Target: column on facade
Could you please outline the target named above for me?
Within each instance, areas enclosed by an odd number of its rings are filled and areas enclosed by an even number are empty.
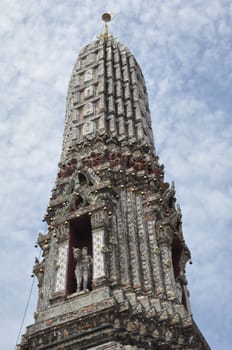
[[[134,206],[135,213],[134,214],[137,220],[136,220],[135,224],[137,228],[138,232],[139,246],[139,253],[141,260],[141,264],[144,290],[147,291],[152,290],[153,285],[152,284],[151,270],[150,257],[150,252],[148,242],[148,237],[147,226],[145,221],[143,205],[143,196],[141,195],[135,195],[134,197],[135,201]]]
[[[149,239],[149,244],[151,256],[152,272],[153,282],[154,280],[155,293],[157,297],[161,297],[164,293],[165,292],[162,271],[160,252],[160,249],[157,240],[156,232],[155,227],[155,222],[154,217],[150,211],[147,216],[147,223]]]
[[[159,225],[157,228],[157,234],[158,246],[160,250],[161,263],[162,267],[164,282],[167,298],[171,300],[176,298],[176,284],[174,276],[172,260],[172,254],[171,245],[174,231],[167,225]]]
[[[108,234],[109,234],[108,241],[110,260],[109,275],[109,279],[112,285],[118,284],[119,282],[119,277],[120,271],[117,261],[118,263],[119,257],[119,244],[117,232],[117,211],[113,209],[113,215],[112,215],[110,220],[111,220],[110,226]]]
[[[121,283],[124,286],[129,288],[131,286],[130,265],[131,257],[131,253],[129,248],[127,234],[128,236],[127,219],[127,215],[125,211],[125,204],[127,200],[126,191],[122,188],[120,195],[119,207],[117,210],[117,223],[118,245],[119,251],[118,258],[119,256],[118,265],[120,271],[120,275]]]
[[[139,248],[139,243],[140,245],[137,229],[137,209],[136,211],[134,196],[135,196],[134,192],[128,191],[126,191],[126,195],[127,219],[128,234],[129,242],[130,255],[131,265],[132,283],[135,290],[141,290],[142,288],[141,268]]]
[[[105,281],[107,273],[106,268],[106,258],[105,254],[107,253],[106,248],[106,227],[104,223],[105,214],[102,208],[93,213],[91,217],[92,236],[93,254],[93,274],[92,278],[93,288],[100,286]]]

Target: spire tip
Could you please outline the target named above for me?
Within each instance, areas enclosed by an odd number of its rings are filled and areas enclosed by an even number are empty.
[[[108,24],[106,24],[112,20],[112,17],[110,13],[105,13],[102,15],[102,19],[105,23],[105,30],[103,36],[104,40],[107,40],[109,38],[108,29]]]
[[[102,20],[106,23],[110,22],[112,19],[112,17],[110,13],[104,13],[102,16]]]

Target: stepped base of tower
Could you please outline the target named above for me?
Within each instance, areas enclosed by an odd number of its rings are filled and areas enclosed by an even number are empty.
[[[112,291],[107,287],[88,293],[83,293],[79,295],[75,295],[67,300],[65,304],[61,303],[53,306],[39,314],[35,324],[28,327],[26,333],[22,339],[21,345],[18,346],[18,350],[29,350],[33,349],[40,350],[44,349],[69,350],[101,350],[105,349],[114,350],[119,349],[132,350],[155,349],[176,349],[203,350],[210,349],[191,317],[188,313],[183,305],[179,304],[172,300],[163,300],[156,298],[152,295],[143,296],[130,292],[125,292],[120,289]]]

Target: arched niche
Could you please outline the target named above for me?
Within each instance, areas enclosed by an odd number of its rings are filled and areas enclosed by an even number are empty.
[[[81,196],[77,196],[76,200],[75,201],[75,209],[78,209],[82,207],[84,203],[84,202]]]
[[[79,173],[78,176],[80,185],[84,185],[89,183],[88,182],[86,175],[82,173]]]
[[[81,171],[78,175],[79,184],[82,186],[87,185],[92,186],[93,184],[90,180],[88,175],[82,172]]]

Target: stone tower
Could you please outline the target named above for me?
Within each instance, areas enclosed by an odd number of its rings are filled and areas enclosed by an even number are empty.
[[[180,207],[176,204],[174,184],[164,183],[164,168],[155,152],[146,87],[140,67],[129,50],[108,34],[107,25],[105,33],[92,43],[82,49],[73,70],[68,90],[62,153],[56,181],[45,217],[48,227],[47,233],[38,235],[38,243],[42,250],[42,258],[36,260],[33,270],[38,280],[39,297],[34,324],[28,327],[18,348],[22,350],[40,349],[91,350],[108,350],[124,349],[128,350],[161,349],[205,350],[209,347],[193,320],[191,314],[185,269],[186,262],[191,258],[183,237],[181,224],[182,218]]]

